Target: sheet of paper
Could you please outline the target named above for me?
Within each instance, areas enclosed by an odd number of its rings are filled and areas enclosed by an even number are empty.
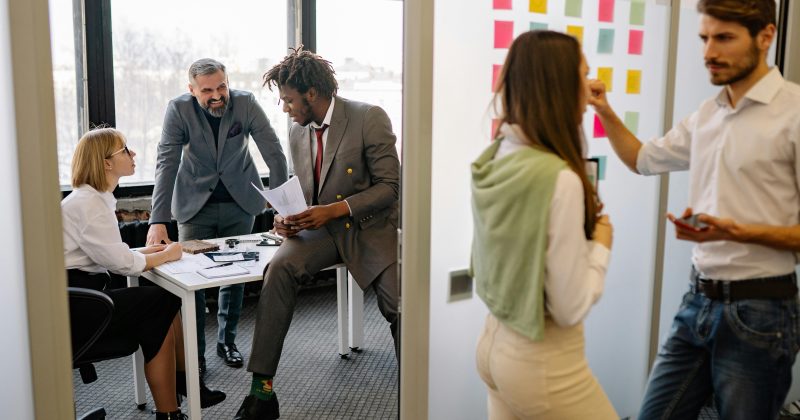
[[[202,276],[208,278],[216,278],[248,274],[249,270],[245,268],[233,264],[231,265],[223,266],[217,265],[196,271]]]
[[[266,199],[279,214],[285,217],[300,213],[308,208],[300,184],[299,178],[295,175],[282,185],[276,188],[269,190],[262,190],[254,184],[251,185]]]
[[[237,254],[218,255],[214,255],[212,259],[216,262],[223,262],[240,261],[244,261],[244,256],[240,253],[235,253]]]
[[[169,262],[159,266],[159,268],[171,274],[177,274],[193,272],[211,266],[215,265],[215,263],[206,257],[202,253],[193,255],[185,252],[180,260]]]

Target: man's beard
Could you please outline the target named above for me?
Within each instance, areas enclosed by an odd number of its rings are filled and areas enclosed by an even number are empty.
[[[222,97],[218,100],[209,100],[203,108],[211,115],[218,118],[222,117],[227,109],[228,102],[228,98],[224,96],[220,96]],[[212,103],[216,103],[219,102],[223,102],[223,107],[213,108],[211,107]]]
[[[730,64],[726,65],[712,60],[705,63],[708,65],[712,64],[716,65],[720,65],[737,70],[734,74],[725,78],[721,74],[715,75],[711,74],[711,80],[712,84],[719,86],[732,84],[740,81],[748,77],[757,68],[760,52],[753,41],[747,59],[747,61],[742,64]]]

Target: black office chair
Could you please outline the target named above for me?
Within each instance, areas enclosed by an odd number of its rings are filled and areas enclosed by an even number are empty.
[[[135,352],[138,348],[125,348],[122,352],[119,343],[104,343],[97,345],[97,341],[108,326],[111,320],[114,307],[113,301],[108,295],[92,289],[68,287],[73,358],[73,368],[79,369],[83,383],[87,384],[97,380],[97,375],[93,363],[106,360],[127,356]],[[102,408],[98,408],[82,416],[79,420],[102,420],[106,419],[106,411]],[[141,404],[137,408],[144,409],[145,405]]]

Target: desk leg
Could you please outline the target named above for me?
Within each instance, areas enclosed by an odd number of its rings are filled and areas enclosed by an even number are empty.
[[[347,349],[348,327],[347,312],[348,307],[347,300],[347,291],[348,273],[346,267],[341,267],[336,269],[337,277],[337,321],[339,333],[338,342],[338,350],[339,354],[342,359],[347,359],[349,352]]]
[[[196,308],[194,291],[186,291],[182,296],[182,307],[181,311],[183,327],[186,378],[188,397],[187,405],[189,419],[201,419],[200,394],[199,382],[197,336],[198,335],[195,314]]]
[[[351,350],[357,353],[361,351],[361,347],[363,343],[363,291],[350,274],[348,276],[348,298],[349,320],[349,346]]]
[[[134,394],[135,403],[140,410],[144,410],[146,403],[146,397],[144,367],[144,360],[142,351],[140,347],[132,356],[133,368]],[[139,287],[139,281],[138,277],[129,276],[127,279],[127,283],[128,287]]]

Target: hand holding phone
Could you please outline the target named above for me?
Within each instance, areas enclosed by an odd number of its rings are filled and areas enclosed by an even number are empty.
[[[702,222],[697,219],[700,214],[694,214],[688,217],[672,219],[673,223],[681,228],[691,230],[697,232],[707,231],[711,227],[707,224]]]

